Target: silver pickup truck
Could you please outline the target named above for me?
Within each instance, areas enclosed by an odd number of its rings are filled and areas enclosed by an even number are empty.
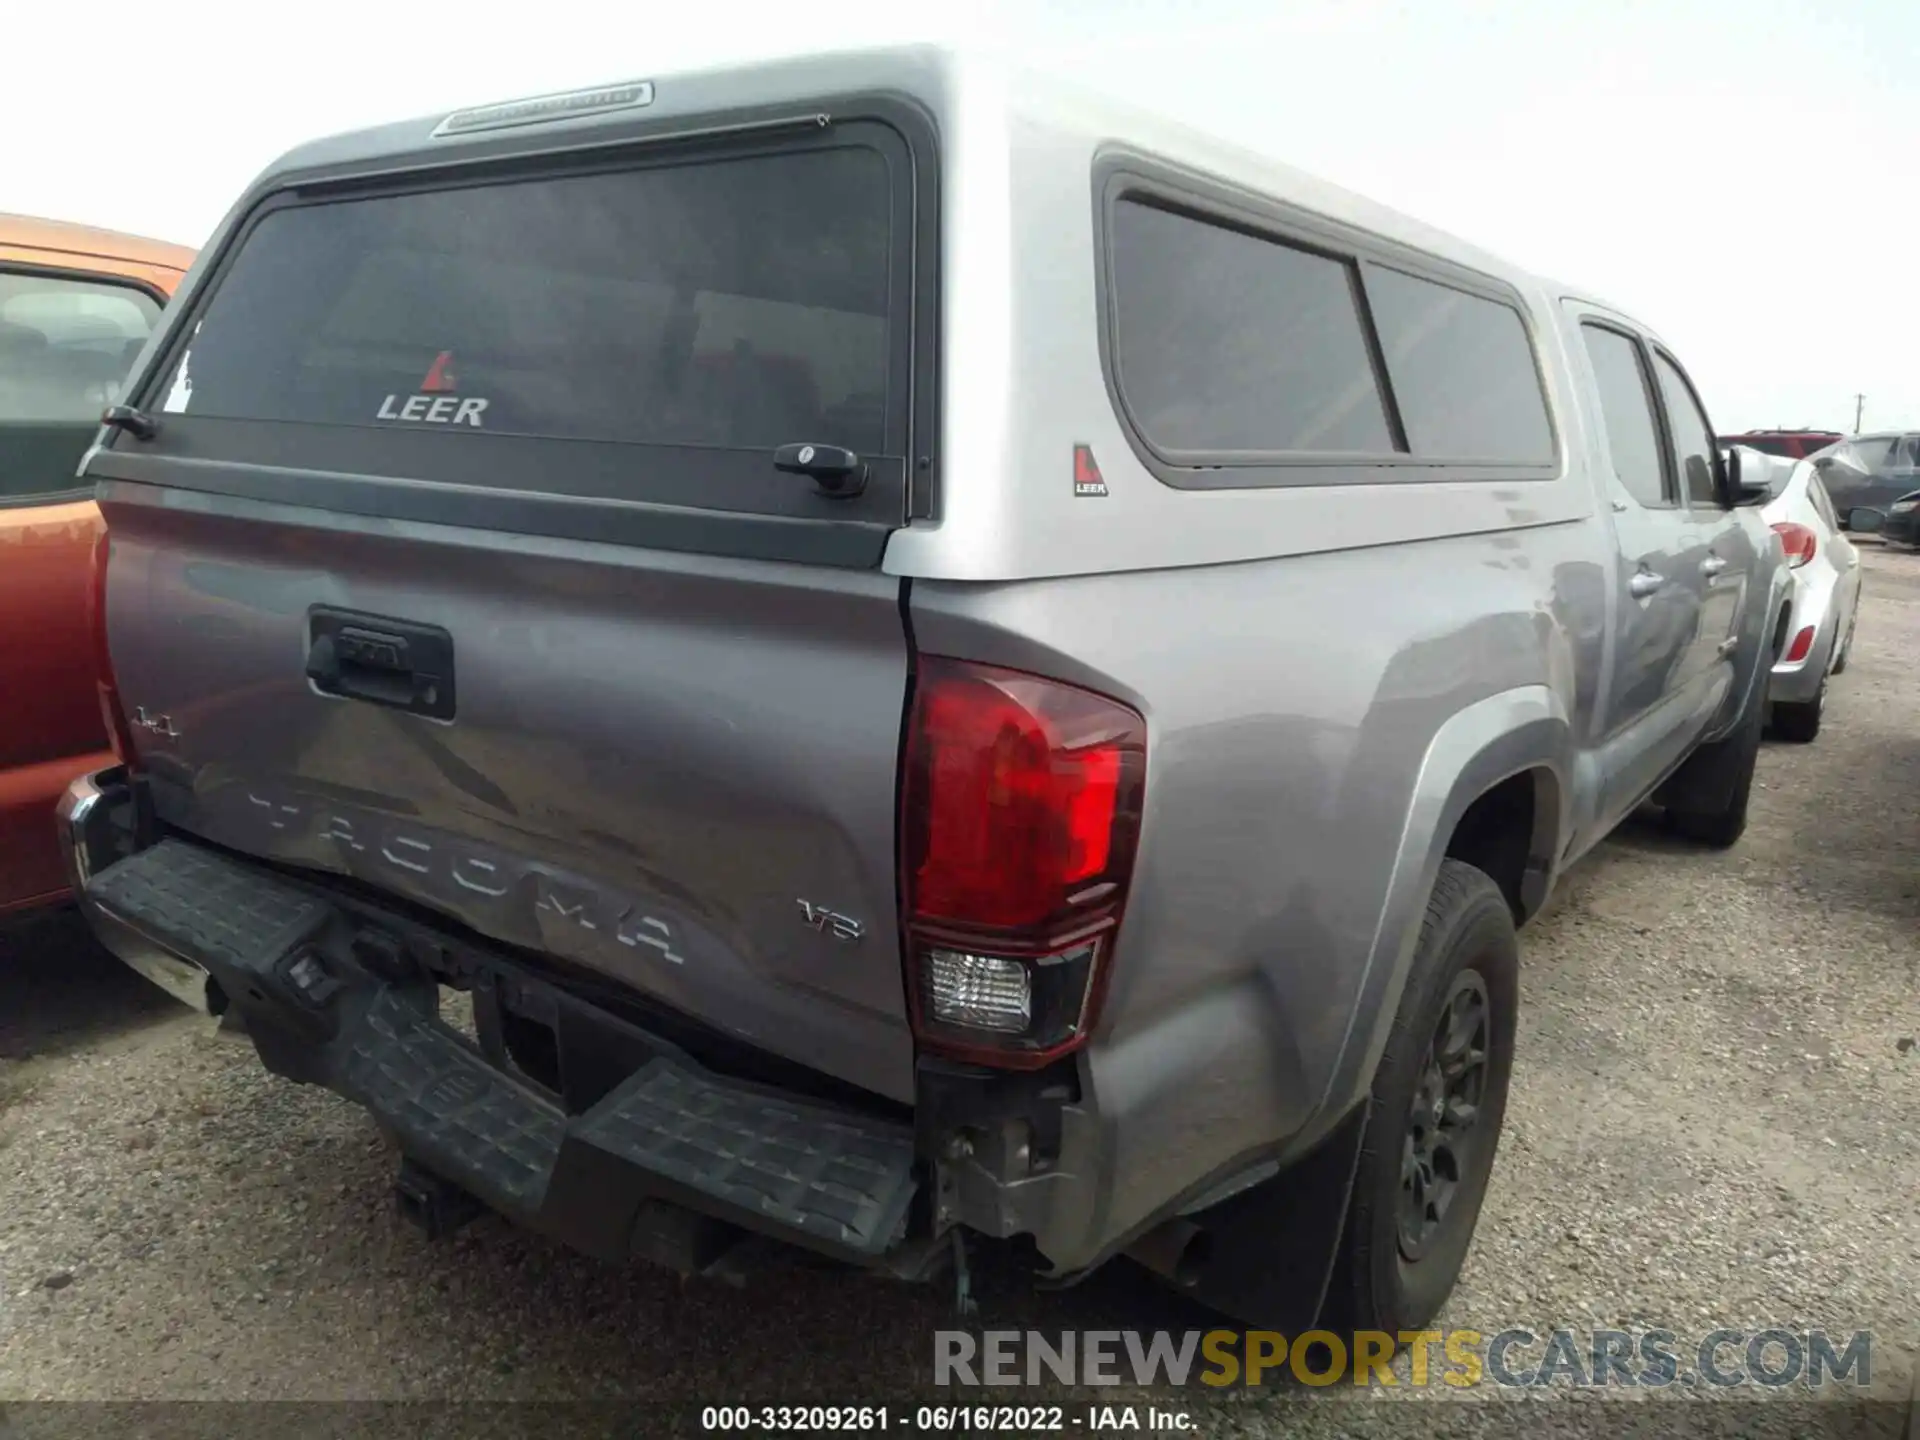
[[[96,575],[101,687],[122,764],[75,784],[61,811],[76,888],[99,936],[132,966],[246,1033],[271,1071],[351,1097],[399,1142],[402,1209],[440,1231],[481,1204],[600,1256],[727,1274],[786,1242],[905,1277],[965,1276],[969,1254],[996,1244],[1055,1282],[1127,1253],[1209,1304],[1262,1325],[1415,1329],[1440,1309],[1466,1255],[1495,1154],[1515,1047],[1516,934],[1567,866],[1649,798],[1681,834],[1724,847],[1741,835],[1786,591],[1781,554],[1672,350],[1621,312],[1293,170],[1040,79],[938,49],[896,49],[638,81],[430,117],[302,147],[264,173],[206,248],[84,464],[110,527]]]

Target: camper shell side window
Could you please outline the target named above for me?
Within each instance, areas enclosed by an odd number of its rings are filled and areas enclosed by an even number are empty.
[[[1108,150],[1095,160],[1100,345],[1110,394],[1138,457],[1163,482],[1183,489],[1476,480],[1551,480],[1561,473],[1560,448],[1527,309],[1515,289],[1488,276],[1129,152]]]

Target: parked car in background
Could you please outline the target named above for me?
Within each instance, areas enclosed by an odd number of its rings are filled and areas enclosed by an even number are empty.
[[[88,621],[90,560],[101,523],[87,483],[75,478],[78,463],[97,432],[103,408],[119,399],[125,377],[194,254],[181,246],[53,221],[0,215],[0,913],[60,899],[68,889],[53,825],[54,805],[74,775],[111,759],[96,687],[94,647]]]
[[[1766,455],[1792,459],[1804,458],[1845,438],[1840,432],[1804,429],[1794,430],[1778,429],[1746,432],[1742,434],[1720,437],[1721,445],[1741,445]]]
[[[1888,513],[1893,503],[1920,486],[1920,432],[1884,432],[1853,437],[1809,456],[1819,472],[1833,504],[1844,523],[1850,511],[1858,506]]]
[[[1909,546],[1920,546],[1920,489],[1896,498],[1886,509],[1855,507],[1850,522],[1853,530],[1875,533],[1885,542]]]
[[[1797,743],[1811,742],[1820,730],[1829,677],[1844,671],[1857,620],[1862,571],[1858,555],[1815,468],[1808,461],[1754,456],[1742,466],[1743,476],[1766,477],[1770,498],[1761,513],[1780,538],[1793,583],[1786,643],[1773,667],[1770,685],[1771,727],[1778,738]]]
[[[473,1198],[598,1256],[725,1272],[777,1239],[904,1277],[957,1272],[978,1243],[1061,1282],[1127,1252],[1207,1303],[1286,1331],[1324,1314],[1391,1335],[1430,1321],[1460,1273],[1492,1167],[1514,1054],[1518,927],[1568,866],[1651,795],[1684,836],[1727,847],[1743,832],[1789,578],[1774,539],[1672,349],[1630,316],[1344,191],[1121,105],[936,49],[809,57],[442,114],[314,144],[277,162],[234,207],[86,467],[109,521],[103,686],[131,716],[118,765],[75,783],[61,811],[84,907],[105,943],[177,994],[239,1019],[270,1070],[350,1096],[399,1138],[404,1203],[435,1230]],[[474,1038],[439,1018],[444,990],[473,992]]]

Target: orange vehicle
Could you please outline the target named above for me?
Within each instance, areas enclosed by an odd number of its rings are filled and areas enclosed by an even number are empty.
[[[52,221],[0,215],[0,913],[62,899],[67,888],[52,826],[55,801],[73,776],[112,761],[96,691],[89,614],[91,558],[102,523],[88,491],[74,480],[78,463],[195,252],[177,245]]]

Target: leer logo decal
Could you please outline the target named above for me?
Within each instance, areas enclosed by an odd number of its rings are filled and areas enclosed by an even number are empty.
[[[1074,496],[1079,497],[1101,498],[1108,496],[1109,491],[1089,446],[1085,444],[1077,444],[1074,448]]]
[[[441,351],[430,367],[422,383],[422,391],[437,393],[451,392],[458,389],[452,366],[453,357],[451,351]]]
[[[421,393],[412,394],[402,402],[397,394],[389,394],[384,398],[375,418],[380,420],[462,425],[483,428],[483,416],[490,401],[479,397],[462,397],[452,393],[457,387],[452,351],[441,351],[433,361],[421,383]]]

